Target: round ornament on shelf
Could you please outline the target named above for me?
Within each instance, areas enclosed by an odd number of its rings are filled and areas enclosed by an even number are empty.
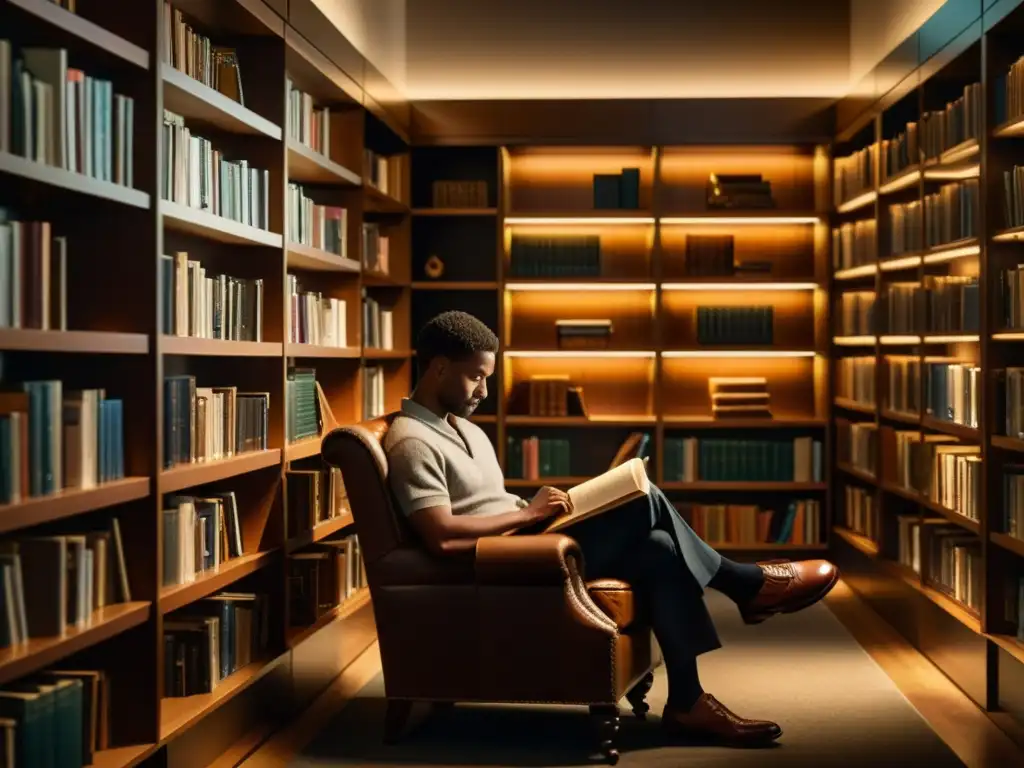
[[[432,254],[425,263],[424,272],[427,277],[433,279],[438,279],[443,275],[445,267],[444,263],[436,254]]]

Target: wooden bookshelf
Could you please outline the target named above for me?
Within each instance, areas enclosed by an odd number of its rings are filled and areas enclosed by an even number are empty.
[[[123,476],[89,487],[66,487],[0,504],[4,540],[118,529],[131,596],[95,610],[87,622],[0,648],[0,685],[52,668],[103,670],[110,690],[110,746],[93,756],[93,766],[126,768],[152,758],[169,767],[207,764],[254,728],[291,717],[374,640],[372,606],[365,590],[304,628],[290,624],[289,558],[309,547],[353,535],[352,516],[345,510],[305,532],[287,537],[289,471],[322,471],[319,434],[290,439],[289,370],[312,369],[323,395],[317,431],[392,409],[411,386],[411,215],[408,171],[409,137],[380,110],[341,66],[352,66],[309,23],[312,4],[233,0],[173,0],[193,31],[237,52],[244,100],[193,77],[164,58],[163,3],[79,3],[75,14],[47,0],[0,0],[0,38],[10,41],[15,58],[22,47],[65,49],[68,65],[112,82],[112,93],[132,98],[130,178],[109,178],[23,157],[13,146],[0,146],[0,204],[10,221],[49,221],[52,235],[66,238],[66,317],[44,329],[34,320],[0,330],[0,352],[8,381],[61,380],[65,391],[98,388],[122,404]],[[228,591],[266,596],[267,646],[205,694],[175,697],[165,687],[164,628],[204,599]],[[197,387],[236,387],[239,392],[269,393],[264,448],[241,447],[229,456],[172,464],[165,378],[192,375]],[[242,551],[180,584],[164,582],[164,511],[175,498],[234,492]],[[211,195],[204,205],[160,184],[176,176],[164,166],[165,110],[230,160],[253,168],[251,211]],[[164,318],[166,278],[178,269],[183,269],[228,276],[225,289],[237,312],[260,305],[247,320],[211,333],[213,314],[185,312],[185,332]],[[297,278],[298,290],[337,303],[334,326],[294,326],[290,275]],[[308,95],[314,108],[329,110],[327,141],[301,134],[288,85]],[[310,205],[344,210],[344,226],[302,227],[288,189],[298,183]],[[368,337],[364,294],[392,313],[388,336]],[[388,242],[386,261],[370,258],[363,226],[373,226]],[[377,365],[384,373],[372,384],[366,372]],[[321,314],[312,304],[294,317]]]
[[[826,148],[811,146],[444,146],[412,148],[412,250],[413,334],[434,314],[455,307],[472,313],[495,330],[501,341],[495,378],[475,420],[492,437],[510,488],[527,497],[541,485],[570,486],[607,469],[619,446],[633,433],[647,434],[650,476],[674,499],[699,506],[756,505],[784,512],[792,501],[817,502],[819,538],[801,543],[739,542],[720,544],[740,556],[761,557],[770,552],[821,551],[827,546],[829,399],[826,281],[828,156]],[[690,481],[666,465],[666,442],[680,439],[788,441],[805,436],[821,443],[819,479],[716,480],[699,474]],[[771,307],[773,318],[769,343],[710,344],[698,333],[697,307],[748,307],[752,301]],[[707,385],[710,376],[765,376],[772,418],[715,418]],[[518,243],[568,238],[600,238],[600,269],[543,272],[520,260]],[[760,173],[771,182],[775,208],[746,211],[707,209],[705,184],[711,174]],[[532,377],[567,377],[584,391],[587,414],[531,412],[524,390]],[[568,445],[568,471],[523,476],[514,457],[516,441],[536,436]],[[762,268],[730,273],[687,264],[688,237],[732,237],[735,262],[766,261]],[[613,331],[600,348],[566,349],[559,341],[556,320],[611,320]],[[620,174],[625,167],[639,169],[634,194],[618,208],[595,199],[594,174]],[[493,248],[493,260],[479,257]]]
[[[1005,173],[1024,161],[1014,137],[1021,135],[1020,95],[1007,93],[1006,76],[1023,54],[1024,8],[1013,2],[994,4],[946,48],[888,92],[864,115],[843,125],[833,150],[836,171],[855,153],[875,153],[862,167],[874,171],[846,195],[833,198],[833,227],[861,228],[862,246],[855,260],[834,255],[831,267],[835,455],[834,523],[836,555],[849,583],[983,709],[1002,712],[995,722],[1024,725],[1024,664],[1014,610],[1024,569],[1024,534],[1011,535],[1003,510],[1014,512],[1005,474],[1019,463],[1020,435],[1008,433],[1006,417],[1022,408],[1007,399],[1000,381],[1006,371],[1022,364],[1020,321],[1008,322],[1003,275],[1019,263],[1017,239],[1022,221],[1007,218]],[[962,456],[937,460],[924,450],[917,481],[909,474],[911,447],[926,439]],[[952,364],[971,372],[956,406],[945,397],[941,382]],[[936,139],[934,118],[949,109],[967,116],[942,140]],[[970,585],[949,570],[954,555],[939,548],[941,538],[953,538]],[[969,473],[968,486],[943,502],[942,490],[956,487],[955,472]],[[948,203],[956,198],[972,213],[963,223]],[[874,326],[853,321],[872,301]],[[942,308],[955,295],[968,300],[944,315]],[[912,528],[920,529],[920,545],[913,544]],[[913,213],[927,205],[928,215]]]

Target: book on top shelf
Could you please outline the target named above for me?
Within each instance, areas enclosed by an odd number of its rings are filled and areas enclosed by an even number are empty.
[[[650,481],[647,472],[647,459],[633,458],[597,476],[572,487],[567,491],[572,508],[568,513],[557,517],[544,528],[545,533],[557,532],[571,525],[601,514],[649,493],[650,489]]]

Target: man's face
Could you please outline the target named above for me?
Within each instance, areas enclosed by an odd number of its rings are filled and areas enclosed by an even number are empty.
[[[435,362],[437,366],[436,374],[439,378],[438,391],[440,403],[448,412],[463,418],[469,417],[487,396],[486,379],[493,374],[495,366],[495,355],[490,352],[480,352],[465,360],[453,361],[446,358],[438,358]]]

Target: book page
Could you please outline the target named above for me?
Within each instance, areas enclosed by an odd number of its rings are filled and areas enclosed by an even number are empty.
[[[646,470],[646,459],[633,458],[613,469],[571,488],[568,492],[573,508],[570,514],[557,519],[547,528],[548,532],[561,529],[573,523],[599,512],[649,492],[650,485]]]

